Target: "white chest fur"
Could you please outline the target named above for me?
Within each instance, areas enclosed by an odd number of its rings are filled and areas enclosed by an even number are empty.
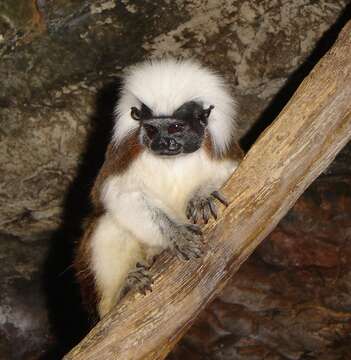
[[[149,152],[145,151],[131,166],[123,175],[109,177],[105,184],[103,194],[103,202],[111,203],[111,199],[118,201],[119,195],[140,191],[151,199],[156,199],[166,206],[165,207],[179,216],[184,216],[186,204],[197,190],[206,193],[219,188],[228,178],[237,166],[236,162],[229,160],[213,161],[202,149],[194,153],[172,158],[168,158],[156,156]]]

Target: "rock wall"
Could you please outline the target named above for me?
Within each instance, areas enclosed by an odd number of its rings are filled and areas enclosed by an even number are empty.
[[[0,191],[0,243],[2,264],[0,271],[0,358],[36,358],[51,344],[62,339],[65,325],[57,321],[60,313],[65,320],[77,309],[69,301],[67,286],[72,240],[79,231],[79,223],[87,208],[87,193],[101,162],[111,126],[111,110],[118,91],[118,78],[127,66],[148,57],[171,56],[194,57],[225,75],[240,105],[240,118],[243,133],[255,123],[254,131],[245,139],[247,146],[263,127],[272,120],[292,94],[297,85],[332,42],[350,10],[350,1],[340,0],[245,1],[241,0],[138,1],[126,0],[3,0],[0,5],[0,170],[1,174]],[[215,302],[208,308],[171,357],[195,359],[262,359],[296,359],[338,359],[349,351],[347,341],[350,331],[350,260],[347,240],[350,236],[350,147],[348,147],[323,177],[310,188],[276,230],[248,262]],[[65,338],[67,348],[75,338],[69,331]],[[26,289],[24,298],[21,289]]]

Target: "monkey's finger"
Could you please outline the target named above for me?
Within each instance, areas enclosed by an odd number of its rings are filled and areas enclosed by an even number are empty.
[[[194,205],[192,208],[192,220],[194,224],[196,224],[198,219],[198,208]]]
[[[200,248],[198,248],[192,253],[194,253],[194,257],[196,258],[200,258],[202,256],[203,252]]]
[[[196,240],[192,239],[188,239],[188,240],[185,247],[188,249],[192,250],[195,249],[200,248],[201,243],[198,239]]]
[[[129,277],[128,278],[127,280],[130,285],[133,285],[139,282],[140,282],[140,280],[137,276],[131,274],[127,276]]]
[[[201,245],[202,245],[201,242],[197,241],[193,241],[188,243],[186,248],[190,250],[191,251],[198,252],[202,252],[203,248]]]
[[[137,262],[136,264],[136,268],[140,268],[143,269],[148,270],[150,266],[146,261],[140,260],[142,261]]]
[[[147,290],[151,292],[153,291],[151,290],[153,290],[151,285],[150,284],[146,284],[148,285],[145,285],[145,290]]]
[[[218,191],[213,191],[211,195],[218,200],[223,204],[226,206],[230,205],[229,204],[228,202],[222,194]]]
[[[141,281],[140,282],[142,286],[146,288],[148,286],[150,286],[151,282],[149,278],[143,278],[139,280]]]
[[[143,265],[137,264],[135,269],[130,273],[133,275],[141,275],[145,277],[150,277],[152,274],[153,273],[149,270],[150,269],[143,266]]]
[[[128,276],[128,280],[131,282],[137,283],[142,281],[142,277],[138,274],[129,274]]]
[[[200,226],[193,224],[188,224],[187,226],[188,230],[189,230],[197,235],[202,235],[202,231],[200,227]]]
[[[182,260],[188,261],[189,259],[188,255],[176,245],[175,248],[177,252],[176,254],[179,259]]]
[[[208,202],[209,208],[212,215],[215,220],[217,220],[218,216],[218,213],[216,205],[212,199],[211,198]]]
[[[189,248],[187,252],[190,256],[192,258],[197,258],[201,257],[202,253],[203,255],[203,251],[200,247],[196,246],[194,247]]]
[[[138,270],[128,274],[128,279],[135,282],[152,282],[152,274],[150,271],[146,270]]]
[[[207,224],[209,220],[211,212],[210,211],[209,205],[207,201],[205,205],[203,208],[203,219],[205,224]]]
[[[189,221],[191,217],[192,219],[192,203],[190,202],[187,207],[186,212],[186,216],[188,220],[189,218]]]
[[[139,291],[143,294],[141,295],[146,295],[146,289],[144,288],[140,288]]]
[[[147,279],[147,281],[150,281],[152,279],[152,275],[151,272],[148,271],[146,272],[147,271],[143,272],[145,271],[138,273],[138,276],[140,273],[140,279]]]

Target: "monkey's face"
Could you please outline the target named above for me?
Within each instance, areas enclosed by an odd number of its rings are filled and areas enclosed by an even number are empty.
[[[187,122],[171,118],[166,118],[162,119],[153,119],[148,121],[144,121],[141,126],[141,137],[143,144],[149,148],[153,152],[158,155],[169,155],[167,156],[177,155],[181,153],[190,153],[195,151],[200,148],[204,132],[204,128],[199,126],[199,129],[193,129]]]
[[[194,152],[200,148],[202,144],[209,116],[213,106],[205,109],[198,103],[192,101],[184,104],[171,115],[153,116],[152,111],[142,103],[141,110],[134,107],[131,110],[131,115],[135,120],[140,121],[140,137],[142,144],[156,154],[163,156],[173,156],[181,154],[185,154]]]

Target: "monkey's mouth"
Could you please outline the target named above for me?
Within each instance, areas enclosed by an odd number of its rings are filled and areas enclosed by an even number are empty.
[[[167,149],[158,151],[156,151],[157,154],[163,156],[172,156],[177,155],[181,153],[181,148],[178,150],[171,150]]]
[[[158,155],[171,156],[177,155],[182,152],[182,145],[177,142],[173,139],[164,138],[159,141],[156,142],[156,141],[151,144],[151,148],[153,152],[154,152]]]

